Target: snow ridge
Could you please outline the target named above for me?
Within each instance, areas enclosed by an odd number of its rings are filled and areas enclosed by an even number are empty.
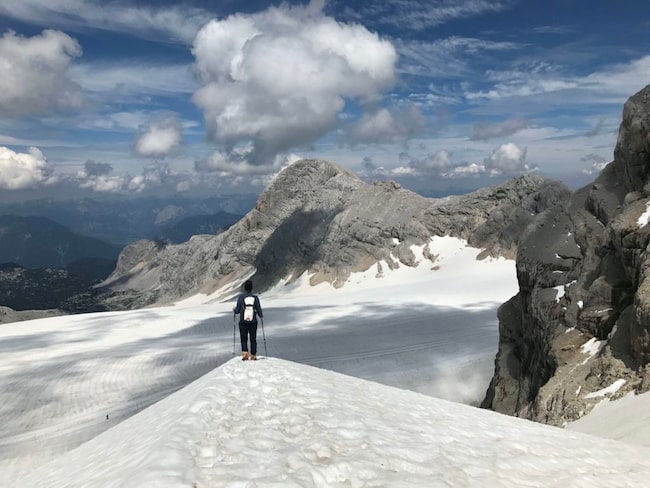
[[[279,359],[272,358],[247,363],[234,359],[74,450],[36,470],[19,485],[26,487],[190,487],[194,488],[248,486],[317,487],[360,486],[492,486],[497,487],[590,486],[644,486],[650,474],[650,450],[573,433],[550,427]]]

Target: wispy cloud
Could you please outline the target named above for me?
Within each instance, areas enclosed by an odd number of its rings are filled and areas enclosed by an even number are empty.
[[[531,70],[491,70],[487,73],[488,79],[494,83],[487,89],[476,91],[469,90],[465,95],[468,100],[497,100],[515,97],[525,97],[543,94],[566,92],[566,96],[557,98],[546,98],[546,104],[563,105],[566,109],[572,105],[588,103],[597,104],[621,104],[628,97],[645,86],[650,78],[650,55],[631,61],[604,66],[588,75],[583,75],[565,72],[566,68],[542,64]]]
[[[71,78],[89,92],[140,96],[153,95],[164,95],[175,96],[191,94],[199,85],[195,79],[191,65],[185,64],[164,64],[138,63],[131,61],[127,63],[111,63],[93,62],[74,65],[69,71]]]
[[[215,15],[203,9],[180,4],[162,7],[128,5],[122,2],[111,2],[80,0],[21,0],[0,2],[0,15],[16,19],[29,24],[43,24],[68,30],[76,30],[90,28],[123,32],[138,37],[180,42],[190,44],[199,28]]]
[[[531,32],[538,34],[565,35],[573,33],[573,28],[567,26],[561,25],[543,25],[541,26],[532,27]]]
[[[588,137],[592,137],[596,136],[602,132],[605,123],[605,119],[601,118],[596,124],[595,126],[588,130],[585,134]]]
[[[456,78],[465,77],[476,70],[472,63],[473,59],[490,51],[494,52],[511,51],[523,48],[520,43],[492,41],[476,38],[453,36],[447,38],[431,41],[410,41],[399,39],[393,41],[400,56],[400,62],[398,67],[399,73],[439,78]]]
[[[443,24],[450,21],[472,17],[488,13],[500,12],[509,9],[515,2],[507,0],[439,0],[434,2],[419,0],[388,0],[380,2],[365,2],[356,7],[347,6],[343,0],[331,1],[331,8],[340,9],[348,19],[384,26],[393,26],[415,30],[421,30]]]
[[[501,123],[494,123],[480,122],[474,125],[471,140],[488,140],[494,138],[509,136],[523,129],[528,128],[529,124],[526,120],[519,118],[511,118]]]

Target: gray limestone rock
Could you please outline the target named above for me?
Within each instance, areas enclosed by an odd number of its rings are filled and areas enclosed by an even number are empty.
[[[307,272],[313,285],[325,281],[338,287],[344,286],[351,273],[376,267],[383,261],[389,267],[416,265],[410,246],[425,245],[433,235],[450,235],[467,239],[471,245],[485,250],[484,255],[514,256],[520,237],[535,216],[568,197],[570,192],[564,185],[536,176],[524,176],[467,195],[435,199],[428,199],[402,188],[394,182],[365,183],[350,171],[336,164],[319,160],[303,160],[293,164],[280,173],[259,197],[256,206],[238,223],[216,236],[196,236],[183,244],[163,246],[152,242],[140,241],[124,250],[115,271],[104,284],[103,292],[113,307],[130,307],[147,303],[165,303],[200,292],[211,293],[221,289],[225,298],[247,277],[253,276],[257,291],[262,291],[284,280],[292,281]]]
[[[517,270],[520,292],[500,312],[500,343],[495,365],[495,374],[482,406],[502,412],[558,425],[586,414],[601,397],[592,395],[622,379],[626,382],[614,395],[620,395],[635,389],[643,390],[649,383],[646,365],[650,362],[650,262],[647,252],[650,226],[639,220],[650,204],[648,180],[650,173],[650,85],[629,99],[625,105],[614,161],[607,166],[593,183],[573,194],[570,199],[540,214],[524,234],[517,257]],[[590,350],[585,344],[600,345],[596,352]]]

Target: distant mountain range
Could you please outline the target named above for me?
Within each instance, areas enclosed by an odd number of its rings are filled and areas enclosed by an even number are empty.
[[[76,234],[92,237],[121,248],[139,239],[169,238],[171,242],[182,242],[195,233],[210,233],[209,229],[227,226],[240,218],[255,205],[256,194],[242,194],[219,197],[195,198],[172,196],[168,197],[120,198],[88,199],[59,201],[49,200],[32,200],[20,203],[0,204],[0,215],[29,216],[45,217],[66,227]],[[196,216],[217,216],[198,220]],[[175,224],[179,224],[179,228],[173,230]]]
[[[11,215],[0,215],[0,263],[14,263],[26,268],[48,267],[55,268],[63,268],[77,260],[91,258],[97,258],[115,261],[121,249],[117,246],[108,244],[98,239],[77,234],[62,225],[47,218],[32,216],[26,217]]]
[[[107,243],[99,239],[77,234],[61,224],[42,216],[0,215],[0,305],[17,311],[58,309],[72,312],[104,310],[103,306],[89,299],[93,286],[101,282],[114,270],[121,247]],[[168,209],[158,213],[159,220],[166,223],[155,228],[155,240],[167,244],[182,243],[197,234],[218,234],[239,220],[241,216],[222,211],[212,214],[194,215],[179,219],[178,214],[189,210]],[[102,232],[125,236],[117,220]],[[132,215],[131,226],[141,218]]]
[[[156,232],[155,239],[166,243],[177,244],[187,241],[194,235],[210,234],[215,235],[221,233],[240,220],[243,216],[225,212],[220,212],[213,214],[206,214],[194,215],[175,222],[173,224],[165,226]]]

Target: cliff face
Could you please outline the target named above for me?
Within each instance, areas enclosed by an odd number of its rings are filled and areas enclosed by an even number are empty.
[[[131,307],[154,303],[163,303],[200,292],[208,293],[237,286],[247,277],[252,275],[260,292],[284,279],[292,280],[309,271],[312,284],[326,281],[342,287],[352,272],[368,269],[384,261],[391,267],[415,265],[415,257],[410,250],[412,244],[424,245],[434,235],[451,235],[467,239],[472,246],[485,249],[484,254],[514,256],[520,237],[535,215],[567,199],[570,193],[564,185],[528,175],[468,195],[428,200],[391,182],[367,184],[343,167],[325,161],[303,160],[293,164],[280,173],[259,198],[255,208],[239,222],[217,236],[196,236],[184,244],[160,246],[148,241],[138,242],[122,251],[116,270],[107,282],[105,289],[110,296],[109,305],[113,307]]]
[[[627,100],[613,160],[592,184],[576,192],[568,201],[542,213],[523,235],[517,258],[517,274],[521,291],[499,309],[500,341],[494,377],[482,406],[506,413],[557,425],[584,415],[605,395],[620,396],[632,390],[645,391],[650,388],[650,277],[650,256],[647,249],[650,237],[647,213],[650,202],[650,85]]]

